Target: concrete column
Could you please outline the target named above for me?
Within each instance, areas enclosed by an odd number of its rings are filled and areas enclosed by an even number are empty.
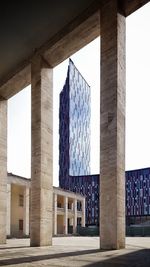
[[[25,187],[24,192],[24,200],[23,215],[23,234],[26,236],[30,235],[29,234],[29,193],[30,195],[29,188],[27,187]]]
[[[55,192],[54,197],[54,235],[57,235],[57,195]]]
[[[7,101],[5,100],[0,100],[0,244],[2,244],[6,243],[6,222],[7,222],[6,218],[7,214]]]
[[[7,236],[10,236],[11,234],[11,184],[7,184]]]
[[[77,223],[77,199],[74,199],[74,212],[73,225],[73,233],[75,234],[76,233]]]
[[[82,219],[81,223],[82,227],[85,227],[85,197],[84,200],[82,202]]]
[[[65,203],[64,207],[65,205],[65,210],[64,223],[64,234],[67,235],[68,233],[68,197],[65,197]]]
[[[30,228],[31,246],[41,246],[52,245],[52,217],[53,187],[52,178],[53,172],[52,168],[53,164],[53,157],[52,153],[53,147],[53,96],[53,90],[52,86],[53,82],[53,70],[44,62],[40,56],[35,56],[33,60],[31,65],[32,101],[32,145],[31,178],[31,219]]]
[[[119,10],[117,4],[118,0],[102,0],[100,11],[101,45],[101,84],[100,133],[100,245],[102,249],[119,249],[125,247],[125,17],[119,13]]]

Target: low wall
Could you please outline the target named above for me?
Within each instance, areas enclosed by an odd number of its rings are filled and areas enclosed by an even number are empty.
[[[99,234],[99,227],[94,226],[92,227],[84,227],[78,226],[77,229],[77,233],[82,236],[98,236]]]
[[[133,225],[131,226],[127,226],[126,229],[126,236],[150,236],[150,226],[143,226]],[[99,228],[95,226],[91,227],[84,227],[78,226],[77,229],[77,233],[82,236],[99,236]]]
[[[144,226],[133,225],[126,227],[126,236],[150,236],[150,226]]]

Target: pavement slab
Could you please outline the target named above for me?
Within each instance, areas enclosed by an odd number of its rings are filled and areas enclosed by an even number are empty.
[[[0,266],[33,267],[39,267],[45,266],[49,267],[53,266],[58,267],[81,267],[79,266],[95,267],[150,267],[150,237],[130,237],[126,238],[126,249],[116,250],[103,251],[99,249],[99,237],[75,237],[71,236],[69,237],[59,237],[53,238],[53,246],[49,247],[30,247],[30,239],[8,239],[6,245],[0,245]]]

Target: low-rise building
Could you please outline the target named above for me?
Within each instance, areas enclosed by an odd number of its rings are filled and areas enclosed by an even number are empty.
[[[30,218],[30,179],[29,179],[8,173],[7,180],[7,236],[14,237],[20,237],[29,236],[30,230],[29,224]],[[77,229],[77,225],[85,226],[85,197],[79,194],[76,194],[72,192],[55,187],[53,187],[53,235],[60,235],[75,234]]]

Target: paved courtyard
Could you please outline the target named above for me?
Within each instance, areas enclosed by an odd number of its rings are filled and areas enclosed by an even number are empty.
[[[110,251],[99,251],[99,237],[59,237],[57,238],[53,238],[53,247],[43,247],[41,248],[37,247],[31,248],[29,245],[29,239],[8,239],[6,245],[0,245],[0,266],[14,266],[18,267],[20,266],[25,267],[32,266],[30,267],[49,266],[67,266],[71,267],[78,266],[111,267],[123,267],[127,266],[132,267],[150,267],[150,237],[140,237],[126,238],[126,249]]]

